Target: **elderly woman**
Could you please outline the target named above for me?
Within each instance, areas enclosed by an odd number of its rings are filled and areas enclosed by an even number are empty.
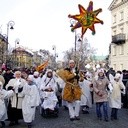
[[[109,97],[109,105],[111,108],[111,120],[115,119],[116,121],[117,119],[117,115],[118,109],[121,109],[121,91],[124,95],[125,93],[125,87],[122,81],[121,80],[121,74],[117,73],[116,74],[114,78],[113,76],[113,81],[111,78],[111,82],[113,89]]]
[[[97,116],[99,120],[102,120],[101,105],[103,108],[104,116],[104,120],[107,121],[108,121],[108,104],[107,106],[108,99],[108,95],[107,90],[106,92],[109,82],[109,81],[105,75],[104,71],[103,69],[99,69],[98,71],[98,75],[97,79],[95,79],[93,83],[94,95],[94,101],[96,104],[96,110]]]
[[[25,81],[22,77],[21,79],[21,73],[20,71],[16,71],[14,75],[16,77],[12,79],[11,79],[7,85],[6,84],[6,89],[9,90],[13,88],[15,88],[15,94],[10,99],[8,107],[8,119],[10,120],[10,124],[8,125],[12,126],[16,124],[18,124],[18,120],[23,118],[22,115],[22,104],[23,96],[21,92],[22,92],[23,88],[26,83],[26,79]]]

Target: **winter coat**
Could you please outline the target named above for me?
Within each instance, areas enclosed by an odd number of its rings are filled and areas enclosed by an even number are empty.
[[[93,81],[94,96],[94,102],[97,102],[95,103],[100,102],[104,102],[108,101],[108,98],[107,87],[109,83],[109,80],[105,77],[103,78],[98,78],[98,79]]]

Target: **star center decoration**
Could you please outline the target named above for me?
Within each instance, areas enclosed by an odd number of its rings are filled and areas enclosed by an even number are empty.
[[[82,5],[79,4],[78,6],[80,14],[74,15],[70,15],[69,13],[68,17],[73,19],[77,21],[73,27],[72,26],[71,31],[73,31],[78,28],[82,27],[82,32],[81,36],[83,39],[83,36],[87,30],[88,29],[90,29],[91,30],[93,35],[96,33],[95,28],[95,26],[93,26],[97,23],[99,23],[103,24],[103,21],[97,18],[97,16],[101,11],[102,13],[102,9],[100,8],[96,10],[93,11],[93,3],[94,2],[90,1],[88,6],[86,10]]]

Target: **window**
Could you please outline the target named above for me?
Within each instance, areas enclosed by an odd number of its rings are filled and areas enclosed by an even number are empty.
[[[120,13],[120,21],[124,19],[124,12],[122,10]]]
[[[120,48],[120,55],[123,55],[124,53],[124,45],[121,45]]]
[[[116,23],[116,13],[113,17],[113,23]]]
[[[113,56],[116,56],[116,46],[113,46]]]
[[[120,28],[120,33],[124,33],[124,28]]]
[[[113,33],[113,35],[116,35],[116,30],[114,30]]]

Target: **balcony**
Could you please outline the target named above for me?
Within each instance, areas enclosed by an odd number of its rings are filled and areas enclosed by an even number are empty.
[[[124,34],[119,34],[112,36],[112,43],[119,45],[124,44],[126,39],[126,35]]]

